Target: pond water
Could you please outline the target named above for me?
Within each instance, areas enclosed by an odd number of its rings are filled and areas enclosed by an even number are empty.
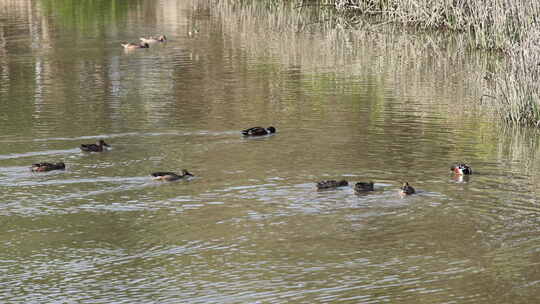
[[[339,302],[362,303],[534,303],[540,295],[540,230],[537,162],[539,142],[536,131],[503,129],[477,108],[478,92],[490,85],[477,76],[489,69],[489,59],[463,51],[463,46],[447,37],[425,37],[408,33],[354,32],[327,28],[291,12],[258,7],[244,8],[213,1],[84,1],[54,0],[32,1],[0,0],[0,237],[0,296],[2,302],[153,303]],[[346,179],[351,182],[374,180],[375,192],[357,196],[351,187],[317,192],[315,182],[326,179]],[[164,33],[169,41],[126,53],[119,43]],[[150,179],[153,171],[181,171],[184,167],[196,176],[192,180],[166,183]],[[240,129],[258,126],[276,126],[277,134],[260,138],[242,138]],[[448,168],[457,161],[472,164],[475,174],[466,180],[453,178]],[[31,163],[65,161],[67,170],[32,174]],[[78,146],[103,139],[113,147],[105,153],[82,153]],[[404,198],[397,194],[403,180],[417,188],[417,194]]]

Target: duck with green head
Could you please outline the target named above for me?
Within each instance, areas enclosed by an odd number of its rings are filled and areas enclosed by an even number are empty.
[[[471,175],[472,173],[472,168],[469,166],[463,163],[459,163],[451,166],[450,170],[457,175]]]

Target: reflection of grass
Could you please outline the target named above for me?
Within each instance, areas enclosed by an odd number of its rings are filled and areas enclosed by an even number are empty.
[[[457,32],[466,32],[470,38],[467,48],[478,48],[501,51],[507,55],[507,63],[492,77],[493,83],[492,89],[488,93],[493,99],[489,108],[499,115],[504,121],[511,124],[540,126],[540,112],[539,108],[540,86],[538,87],[540,50],[540,30],[538,24],[538,14],[540,6],[537,1],[530,1],[524,0],[518,1],[496,0],[466,1],[399,1],[377,0],[334,0],[333,4],[338,11],[350,13],[352,11],[359,15],[374,14],[379,15],[390,22],[424,28],[449,30]]]
[[[81,32],[86,32],[93,31],[94,28],[109,24],[114,24],[119,20],[123,18],[127,15],[129,7],[134,5],[139,0],[131,1],[90,0],[43,0],[42,3],[45,14],[52,15],[65,27],[75,29]]]
[[[420,35],[383,26],[347,31],[339,27],[342,21],[339,16],[326,9],[309,6],[299,8],[289,3],[268,9],[263,3],[255,1],[244,6],[232,1],[222,1],[216,6],[210,5],[213,16],[222,16],[224,33],[233,37],[232,41],[240,43],[239,48],[257,58],[265,58],[289,67],[291,71],[298,70],[299,79],[285,79],[283,86],[293,83],[308,96],[315,92],[326,92],[330,85],[337,90],[354,90],[353,94],[368,95],[382,103],[384,99],[379,96],[393,94],[396,98],[410,99],[414,95],[430,101],[430,107],[437,107],[443,117],[467,119],[461,115],[469,116],[476,104],[471,102],[475,95],[479,98],[484,82],[484,72],[492,62],[489,57],[478,54],[463,56],[463,49],[469,38],[464,35],[452,35],[436,33],[432,35]],[[433,110],[423,108],[428,102],[401,104],[407,110],[414,110],[420,113]],[[426,85],[426,81],[442,85]],[[394,35],[387,35],[391,30]]]
[[[405,1],[373,0],[333,0],[324,2],[306,1],[290,2],[282,6],[276,6],[276,1],[242,1],[256,7],[259,17],[266,19],[268,25],[279,31],[284,30],[274,21],[288,19],[289,26],[301,31],[309,31],[311,26],[323,23],[329,37],[313,37],[322,40],[321,44],[327,44],[324,49],[334,53],[329,55],[337,56],[341,48],[355,39],[343,40],[332,40],[333,29],[357,27],[365,30],[358,39],[365,39],[374,46],[384,45],[389,39],[373,33],[381,31],[384,25],[406,25],[413,29],[433,29],[453,33],[442,38],[458,41],[457,50],[432,49],[434,45],[428,40],[435,41],[441,39],[438,32],[434,36],[424,35],[420,37],[406,36],[401,42],[405,48],[413,52],[410,59],[416,61],[415,67],[425,66],[421,62],[426,60],[425,49],[437,52],[438,65],[448,67],[455,64],[456,54],[477,48],[496,51],[505,55],[503,65],[495,61],[485,63],[483,67],[490,66],[491,72],[485,80],[488,84],[483,94],[490,97],[483,100],[484,109],[497,114],[506,122],[511,124],[540,126],[540,111],[539,106],[540,88],[537,84],[540,77],[540,30],[537,19],[540,6],[536,1],[483,0],[479,1]],[[481,88],[484,68],[463,65],[462,69],[469,69],[474,76],[466,79],[467,84]],[[243,5],[223,0],[222,6],[238,10]],[[388,61],[394,61],[398,70],[404,61],[389,57]],[[434,81],[441,77],[435,73]],[[255,23],[247,18],[243,21]],[[374,23],[373,15],[378,17]]]

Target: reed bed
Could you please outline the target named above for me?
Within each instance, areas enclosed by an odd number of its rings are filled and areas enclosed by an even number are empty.
[[[429,1],[407,0],[326,0],[321,2],[322,5],[333,6],[339,13],[351,15],[378,15],[388,22],[413,26],[417,28],[445,30],[456,32],[465,32],[470,38],[467,48],[493,50],[505,55],[503,62],[495,71],[485,77],[493,83],[484,94],[483,104],[509,124],[540,126],[540,87],[538,83],[540,56],[540,2],[524,0],[509,1],[505,0],[481,0],[477,1],[459,0]]]

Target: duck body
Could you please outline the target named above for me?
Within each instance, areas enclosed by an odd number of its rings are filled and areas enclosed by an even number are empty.
[[[465,164],[461,163],[462,164],[456,164],[452,166],[451,166],[450,170],[456,174],[459,175],[468,175],[472,174],[472,168],[469,166]]]
[[[42,163],[36,163],[32,165],[31,170],[34,172],[43,172],[55,170],[63,170],[65,169],[65,165],[63,162],[55,163],[50,163],[44,162]]]
[[[374,191],[374,185],[373,181],[369,181],[371,182],[359,182],[355,184],[354,189],[356,193],[363,193],[365,192]]]
[[[121,44],[124,48],[124,49],[128,50],[135,49],[145,48],[149,48],[149,44],[147,43],[142,42],[138,44],[134,43],[129,43]]]
[[[245,136],[262,136],[275,133],[276,131],[277,130],[273,127],[271,126],[267,128],[259,127],[254,127],[247,129],[243,130],[242,133]]]
[[[80,149],[85,152],[102,152],[106,150],[104,147],[109,147],[111,146],[104,142],[104,140],[100,140],[96,143],[98,144],[81,144]]]
[[[415,193],[415,189],[411,186],[410,186],[408,182],[405,182],[400,189],[400,194],[403,195],[410,195]]]
[[[151,173],[151,176],[156,180],[169,181],[173,181],[185,178],[193,177],[193,175],[186,170],[184,168],[181,175],[173,172],[157,172]]]
[[[151,36],[148,38],[146,38],[142,37],[138,39],[142,42],[141,43],[153,44],[151,43],[166,42],[167,40],[167,39],[165,35],[161,35],[157,38]]]
[[[317,182],[316,186],[318,190],[330,189],[334,189],[339,187],[348,186],[348,182],[345,180],[335,181],[337,180],[322,180],[324,181]]]

